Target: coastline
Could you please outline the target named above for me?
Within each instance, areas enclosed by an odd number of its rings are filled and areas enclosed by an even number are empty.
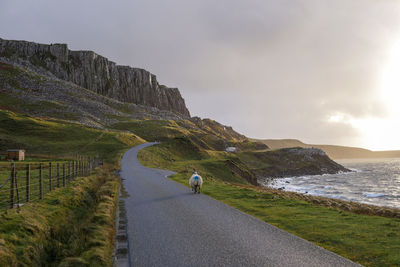
[[[247,185],[231,184],[234,186],[244,188],[248,188],[260,192],[271,193],[287,199],[293,199],[306,201],[306,202],[343,211],[353,212],[353,213],[366,215],[387,217],[390,218],[400,218],[400,209],[392,207],[383,206],[379,206],[357,202],[331,198],[320,196],[316,196],[294,192],[281,190],[269,187],[263,186],[255,186]]]
[[[366,205],[373,206],[400,209],[400,175],[400,159],[388,159],[352,160],[338,161],[352,172],[338,172],[334,174],[288,176],[276,178],[271,178],[259,177],[259,184],[264,187],[276,189],[280,191],[293,192],[306,195],[316,196],[348,202],[354,202]]]

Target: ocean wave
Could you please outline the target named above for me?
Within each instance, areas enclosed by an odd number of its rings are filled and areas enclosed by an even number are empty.
[[[345,196],[341,195],[329,195],[330,198],[338,199],[343,200],[351,200]]]
[[[369,198],[378,198],[386,196],[384,195],[386,194],[378,193],[366,193],[365,192],[364,197]]]
[[[273,188],[278,188],[282,190],[312,195],[317,195],[332,198],[371,204],[381,206],[400,207],[400,194],[398,190],[400,187],[400,160],[393,162],[360,163],[358,162],[345,164],[345,167],[351,169],[352,172],[337,174],[330,174],[310,176],[288,177],[275,179],[269,186]]]

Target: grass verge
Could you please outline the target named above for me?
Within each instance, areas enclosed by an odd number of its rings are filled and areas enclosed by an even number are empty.
[[[325,207],[312,202],[293,197],[289,194],[283,195],[276,191],[263,191],[244,183],[238,184],[234,175],[227,169],[222,168],[218,164],[218,159],[194,159],[185,155],[192,155],[169,144],[149,147],[139,152],[139,160],[146,166],[157,168],[169,169],[178,172],[171,179],[186,186],[189,175],[194,168],[199,170],[205,181],[203,193],[289,232],[354,261],[367,266],[400,266],[400,219],[354,213],[335,207]]]
[[[18,210],[10,210],[0,218],[0,266],[111,266],[110,260],[113,250],[114,224],[114,218],[119,185],[118,179],[114,173],[113,165],[108,165],[96,169],[95,173],[90,176],[77,179],[65,188],[59,188],[46,195],[42,201],[23,206]]]

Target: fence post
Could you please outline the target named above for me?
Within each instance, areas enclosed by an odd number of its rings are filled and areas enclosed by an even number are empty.
[[[69,160],[68,165],[68,172],[67,179],[67,183],[70,183],[71,175],[71,163]]]
[[[40,163],[39,166],[39,199],[42,199],[43,195],[42,188],[42,163]]]
[[[57,174],[56,180],[57,178],[57,187],[60,187],[60,184],[59,177],[60,179],[59,174],[59,163],[57,163],[56,172],[57,172],[56,176]]]
[[[15,173],[14,179],[14,183],[16,191],[17,203],[17,209],[21,208],[20,207],[20,203],[19,190],[18,185],[17,174]]]
[[[52,191],[52,164],[50,161],[49,166],[49,192]]]
[[[26,167],[26,202],[29,202],[30,201],[29,196],[30,198],[30,164],[27,164]]]
[[[76,159],[75,164],[74,178],[76,179],[78,174],[78,162]]]
[[[75,170],[75,161],[72,161],[72,177],[71,175],[72,180],[74,180]]]
[[[65,163],[63,163],[63,187],[67,186],[66,185],[66,181],[65,170]]]
[[[14,206],[14,189],[15,173],[15,164],[13,163],[11,163],[11,174],[10,191],[10,208],[12,209]]]

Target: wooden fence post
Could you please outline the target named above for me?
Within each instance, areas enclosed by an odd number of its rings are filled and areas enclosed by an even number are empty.
[[[10,191],[10,208],[11,210],[14,206],[14,189],[15,173],[15,164],[13,163],[11,163],[11,174]]]
[[[71,177],[73,181],[74,179],[75,175],[74,177],[75,173],[75,161],[72,161],[72,177]]]
[[[78,178],[77,177],[78,165],[78,161],[75,161],[75,166],[74,175],[74,179]]]
[[[60,183],[59,179],[60,181],[59,172],[59,163],[57,163],[56,172],[58,173],[56,174],[57,176],[56,180],[57,178],[57,186],[59,189],[60,185]]]
[[[30,164],[27,164],[26,167],[26,202],[29,202],[30,201],[29,197],[30,199]]]
[[[67,179],[67,183],[70,183],[71,175],[71,163],[69,160],[68,165],[68,172]]]
[[[66,185],[66,181],[65,170],[65,163],[63,163],[63,187],[67,186]]]
[[[42,185],[42,163],[40,163],[39,166],[39,199],[42,199],[43,198]]]
[[[52,191],[52,164],[50,161],[49,166],[49,192]]]
[[[17,174],[15,173],[14,179],[15,189],[16,189],[17,209],[21,208],[20,207],[20,203],[19,190],[18,185]]]

